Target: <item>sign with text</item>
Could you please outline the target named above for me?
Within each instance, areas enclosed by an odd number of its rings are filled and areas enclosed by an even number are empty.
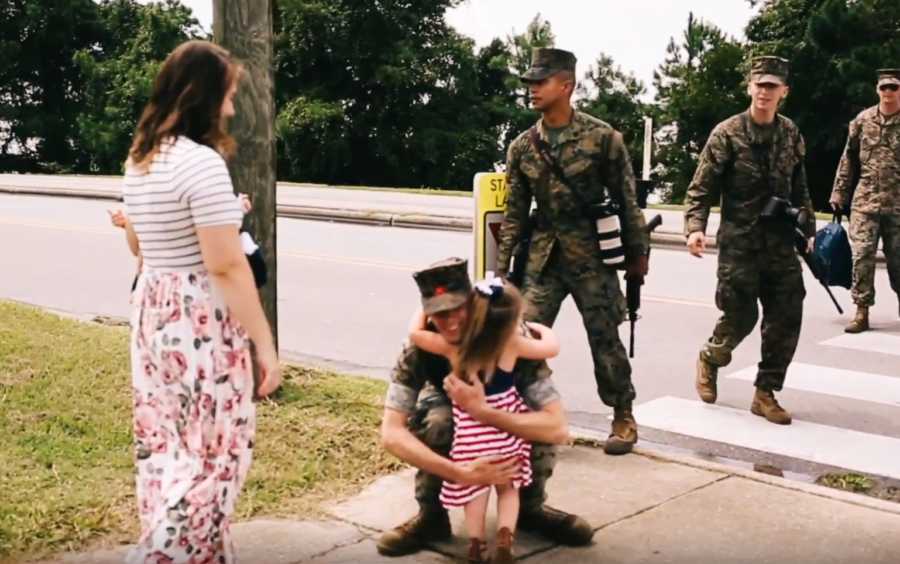
[[[488,272],[495,274],[498,250],[500,229],[503,219],[507,201],[506,178],[505,173],[480,173],[475,175],[473,188],[475,213],[473,225],[475,247],[473,264],[474,268],[473,276],[476,281],[485,278]]]

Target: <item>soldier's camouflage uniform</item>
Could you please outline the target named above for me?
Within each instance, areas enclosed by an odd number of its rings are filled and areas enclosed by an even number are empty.
[[[802,228],[808,238],[815,234],[815,222],[806,180],[804,141],[795,123],[779,114],[771,126],[761,127],[754,124],[748,111],[725,120],[714,128],[701,154],[698,166],[686,196],[685,233],[705,232],[711,207],[721,204],[721,224],[717,235],[718,253],[718,281],[715,301],[722,314],[711,337],[701,350],[701,358],[714,366],[721,367],[730,363],[732,350],[752,331],[759,317],[757,300],[763,305],[762,348],[756,384],[762,390],[779,391],[796,348],[802,323],[802,302],[806,294],[790,222],[761,222],[760,214],[766,201],[773,195],[788,199],[793,206],[806,209],[810,219]]]
[[[850,205],[850,236],[853,255],[853,283],[851,294],[855,305],[868,307],[874,305],[875,297],[874,278],[876,253],[879,236],[882,240],[892,289],[900,296],[900,112],[885,118],[876,106],[863,111],[850,123],[848,139],[836,175],[831,200],[840,203],[845,210]]]
[[[443,389],[443,379],[452,371],[449,362],[443,357],[425,352],[407,343],[394,368],[385,403],[385,407],[409,414],[410,431],[437,453],[449,458],[453,435],[453,425],[451,404]],[[520,360],[515,367],[517,389],[532,410],[538,411],[561,398],[550,378],[550,370],[546,363]],[[546,482],[552,474],[556,459],[556,446],[532,442],[532,485],[520,490],[521,514],[539,510],[546,499]],[[441,478],[419,470],[415,478],[415,497],[425,513],[443,510],[439,498],[442,482]]]
[[[571,293],[582,316],[593,357],[595,377],[600,397],[607,406],[628,407],[635,396],[631,378],[631,367],[618,333],[618,326],[624,319],[626,308],[616,270],[603,264],[600,254],[595,223],[587,217],[581,200],[553,174],[532,145],[527,130],[513,142],[508,151],[507,174],[508,199],[505,218],[501,229],[498,256],[498,272],[507,272],[514,247],[522,235],[533,199],[537,202],[538,220],[533,232],[523,286],[524,297],[531,306],[530,319],[552,327],[564,297]],[[629,158],[621,134],[605,123],[584,113],[575,112],[572,122],[553,141],[552,150],[568,181],[575,186],[584,202],[595,205],[610,196],[624,208],[623,238],[626,244],[626,258],[647,253],[649,242],[643,215],[637,204],[634,179]],[[537,123],[541,137],[545,142],[549,138],[541,120]]]

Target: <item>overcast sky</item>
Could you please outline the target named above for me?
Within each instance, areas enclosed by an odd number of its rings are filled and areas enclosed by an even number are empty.
[[[686,26],[689,12],[716,25],[729,35],[742,39],[744,28],[754,12],[747,0],[467,0],[448,13],[447,20],[462,33],[474,39],[479,46],[486,45],[494,38],[524,31],[531,19],[538,13],[550,22],[557,39],[557,46],[573,51],[578,59],[580,75],[595,61],[601,52],[605,53],[626,71],[634,73],[650,90],[653,71],[663,60],[670,37],[680,36]],[[190,7],[205,29],[211,29],[212,0],[181,0]]]

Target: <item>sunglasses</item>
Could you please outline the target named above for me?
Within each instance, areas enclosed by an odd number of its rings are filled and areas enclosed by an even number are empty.
[[[879,90],[882,91],[889,91],[894,92],[898,91],[899,88],[900,90],[900,85],[894,84],[884,84],[880,86],[879,85]]]

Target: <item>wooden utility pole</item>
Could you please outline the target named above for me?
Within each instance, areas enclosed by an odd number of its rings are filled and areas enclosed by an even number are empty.
[[[244,66],[245,74],[235,97],[235,115],[228,128],[238,143],[238,149],[228,168],[237,191],[246,193],[251,197],[253,208],[249,218],[250,229],[264,254],[268,269],[268,281],[261,291],[262,302],[277,342],[278,318],[277,313],[276,206],[276,174],[274,124],[275,118],[273,64],[273,0],[213,0],[213,33],[215,42],[227,49]]]

